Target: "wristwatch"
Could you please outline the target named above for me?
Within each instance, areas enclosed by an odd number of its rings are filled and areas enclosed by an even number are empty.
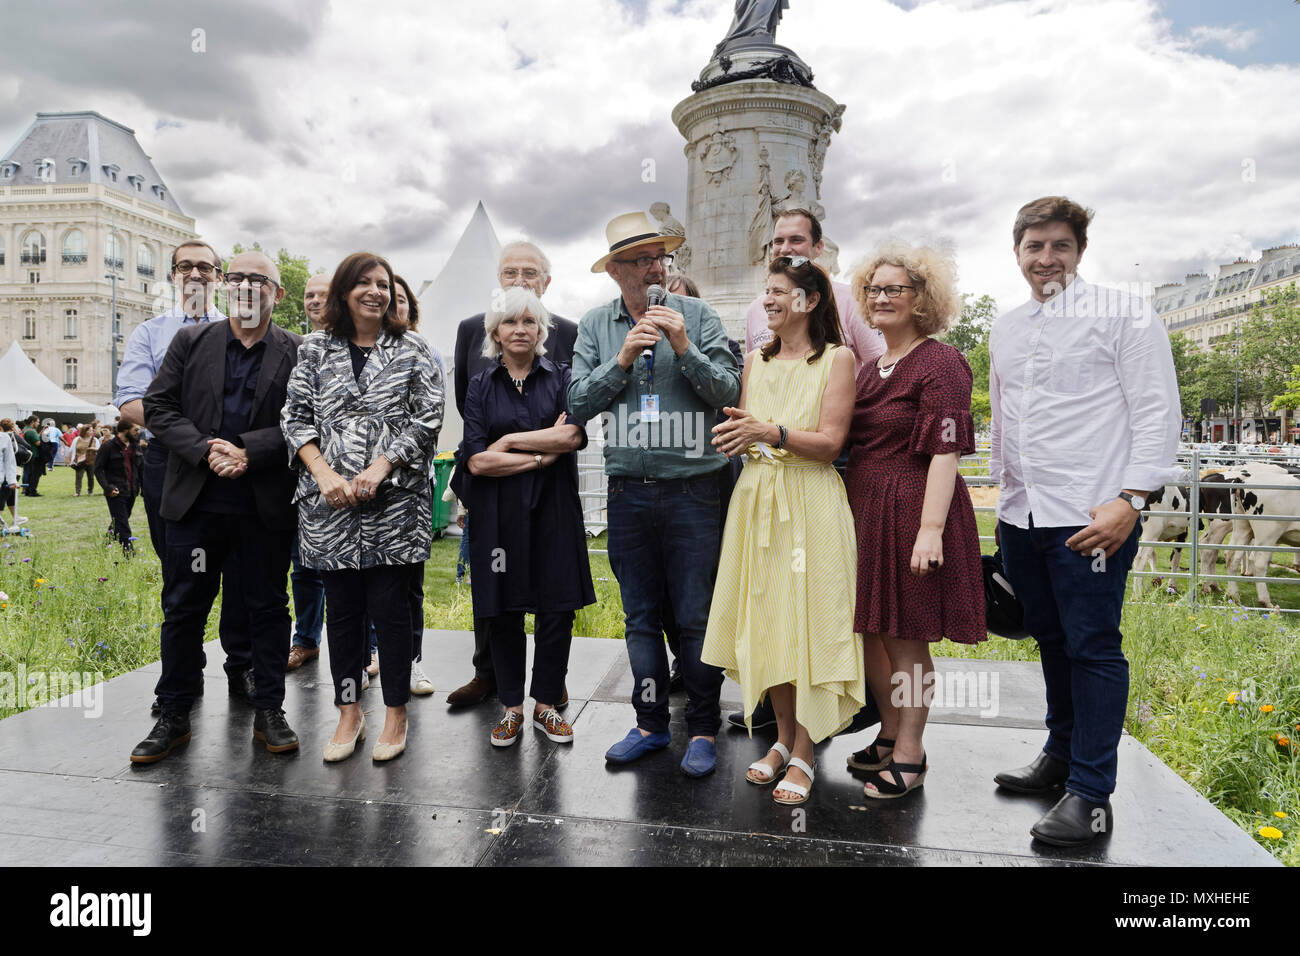
[[[1118,497],[1127,501],[1135,511],[1139,512],[1143,511],[1147,503],[1144,497],[1137,495],[1133,495],[1124,491],[1120,491]]]

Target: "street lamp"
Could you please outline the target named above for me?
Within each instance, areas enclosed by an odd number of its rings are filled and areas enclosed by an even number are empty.
[[[112,287],[110,321],[111,355],[111,394],[115,399],[117,390],[118,356],[118,342],[123,341],[117,317],[116,304],[117,297],[116,286],[118,277],[115,270],[103,276],[111,280]]]
[[[1239,397],[1239,377],[1240,327],[1238,323],[1234,323],[1234,342],[1233,346],[1234,364],[1234,390],[1233,423],[1233,444],[1240,444],[1240,420]]]

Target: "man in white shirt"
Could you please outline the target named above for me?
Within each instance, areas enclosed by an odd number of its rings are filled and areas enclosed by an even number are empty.
[[[1031,765],[995,775],[999,786],[1018,793],[1045,793],[1065,786],[1065,795],[1030,831],[1036,839],[1058,846],[1082,846],[1114,824],[1109,799],[1115,788],[1118,746],[1127,705],[1128,671],[1119,628],[1126,582],[1140,535],[1139,516],[1149,492],[1178,477],[1174,464],[1180,427],[1180,404],[1172,356],[1164,328],[1147,301],[1122,291],[1091,285],[1076,274],[1092,212],[1063,197],[1044,197],[1021,207],[1013,229],[1015,255],[1033,294],[1029,301],[998,318],[990,335],[991,475],[1000,481],[997,529],[1006,571],[1025,612],[1025,627],[1038,642],[1046,689],[1048,741]]]

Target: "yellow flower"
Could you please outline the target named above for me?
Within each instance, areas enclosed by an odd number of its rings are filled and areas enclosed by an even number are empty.
[[[1286,736],[1278,734],[1275,739],[1278,745],[1285,748],[1290,746],[1290,740]]]
[[[1282,811],[1275,811],[1274,814],[1276,818],[1282,819],[1286,819],[1288,816],[1288,814]]]
[[[1259,708],[1261,712],[1266,713],[1271,713],[1274,709],[1273,705],[1265,704]]]
[[[1281,830],[1271,826],[1264,826],[1259,829],[1258,832],[1260,836],[1270,839],[1280,839],[1283,835]]]
[[[1221,677],[1216,679],[1218,683],[1219,682],[1223,682],[1223,677],[1222,679]]]
[[[1225,699],[1227,703],[1234,704],[1238,703],[1238,692],[1233,691]]]
[[[45,583],[47,579],[37,577],[34,582],[34,586],[38,586]]]

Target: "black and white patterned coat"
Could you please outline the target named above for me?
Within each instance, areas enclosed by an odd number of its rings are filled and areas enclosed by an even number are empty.
[[[281,420],[290,458],[299,475],[294,500],[298,506],[300,560],[306,566],[322,570],[357,569],[427,560],[432,537],[429,471],[443,417],[445,382],[425,342],[417,336],[381,334],[358,379],[354,378],[347,340],[317,331],[304,339],[290,381]],[[302,446],[315,441],[329,466],[344,479],[352,479],[382,454],[397,463],[372,502],[334,510],[323,499],[312,475],[296,456]]]

